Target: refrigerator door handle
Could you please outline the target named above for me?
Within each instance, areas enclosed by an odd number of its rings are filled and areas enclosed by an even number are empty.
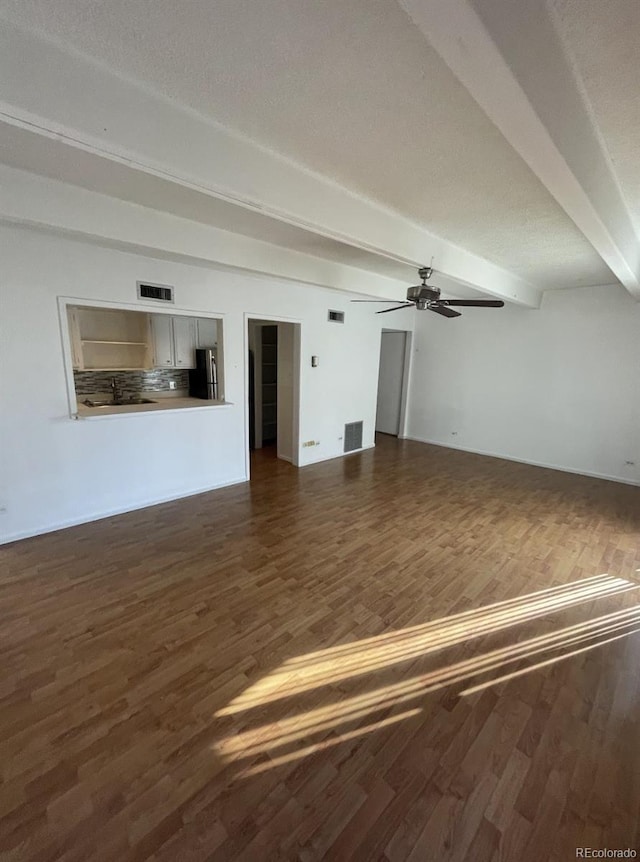
[[[216,400],[218,396],[217,387],[217,373],[216,358],[212,352],[210,355],[210,381],[212,385],[213,389],[213,396]]]

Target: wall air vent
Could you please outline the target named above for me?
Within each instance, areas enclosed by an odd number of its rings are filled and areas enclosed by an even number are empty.
[[[137,282],[137,294],[139,299],[144,299],[156,301],[174,303],[174,288],[170,286],[149,283]]]
[[[344,433],[344,453],[354,451],[362,448],[363,426],[362,420],[357,422],[349,423],[345,424]]]
[[[344,323],[345,314],[346,313],[342,311],[330,310],[328,312],[328,321],[340,323]]]

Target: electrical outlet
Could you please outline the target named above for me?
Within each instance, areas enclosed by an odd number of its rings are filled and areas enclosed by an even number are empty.
[[[453,431],[451,432],[452,436],[457,436],[458,432],[457,431]]]
[[[176,382],[174,381],[169,381],[169,389],[171,390],[175,390],[176,388]]]
[[[626,460],[625,463],[628,466],[635,466],[635,462],[631,460]]]
[[[8,510],[7,506],[3,505],[0,505],[0,514],[6,514]]]

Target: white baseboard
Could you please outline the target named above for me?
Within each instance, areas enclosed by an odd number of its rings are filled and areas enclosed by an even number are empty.
[[[75,526],[96,521],[161,504],[178,500],[243,483],[249,480],[245,477],[181,493],[127,505],[125,508],[120,507],[100,512],[96,512],[82,517],[69,519],[35,529],[15,532],[0,536],[0,545],[53,532]]]
[[[454,445],[412,435],[406,435],[401,439],[405,439],[446,448],[510,461],[578,475],[640,487],[640,481],[600,473],[569,468],[559,465],[519,458],[509,455],[472,448],[459,445]]]
[[[326,461],[335,460],[360,453],[367,450],[375,448],[375,444],[363,447],[362,448],[348,452],[344,452],[333,456],[315,459],[299,465],[301,468],[321,463]]]

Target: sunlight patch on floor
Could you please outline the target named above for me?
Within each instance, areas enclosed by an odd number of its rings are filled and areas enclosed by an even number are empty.
[[[234,730],[212,747],[224,761],[237,763],[243,775],[252,775],[410,719],[423,711],[415,702],[442,688],[471,682],[480,675],[491,674],[491,678],[470,685],[460,693],[466,696],[590,650],[640,631],[640,603],[504,646],[458,661],[450,662],[402,681],[372,688],[377,674],[402,662],[430,655],[436,661],[438,651],[586,602],[640,589],[638,584],[619,578],[601,575],[386,634],[292,658],[216,713],[216,718],[233,720]],[[372,673],[367,690],[340,698],[339,684],[350,678],[361,688]],[[327,701],[311,708],[296,707],[296,699],[315,691]],[[264,719],[267,708],[285,713],[271,722]]]
[[[621,578],[600,575],[582,581],[545,590],[436,620],[425,624],[312,653],[286,661],[281,667],[250,687],[219,712],[218,716],[234,714],[278,700],[379,670],[447,648],[464,641],[494,633],[578,604],[611,595],[638,589],[638,585]]]
[[[358,728],[352,731],[343,733],[336,737],[332,737],[280,756],[268,760],[249,767],[241,772],[242,777],[247,777],[261,773],[275,767],[303,758],[345,742],[407,720],[418,715],[423,711],[419,707]]]
[[[568,652],[564,652],[560,655],[542,662],[539,662],[508,674],[506,674],[469,688],[461,692],[459,696],[469,696],[491,686],[505,682],[546,666],[556,663],[571,657],[594,649],[628,636],[640,630],[640,628],[634,628],[616,636],[600,640],[585,647]],[[625,628],[621,626],[618,628]]]

